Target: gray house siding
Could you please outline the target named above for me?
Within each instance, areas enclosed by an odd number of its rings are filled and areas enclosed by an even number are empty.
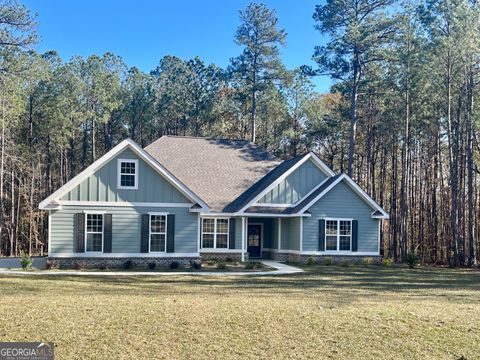
[[[316,186],[326,179],[326,175],[310,160],[307,161],[285,179],[282,181],[258,201],[260,203],[272,203],[291,204],[296,202],[304,196]]]
[[[297,217],[292,218],[282,218],[281,223],[281,250],[300,250],[300,224],[301,220]]]
[[[190,201],[184,196],[172,185],[160,175],[149,165],[142,160],[131,149],[125,149],[92,175],[62,197],[62,200],[76,201],[129,202],[151,202],[174,203],[185,203]],[[117,189],[117,159],[134,159],[138,160],[138,189]]]
[[[344,182],[340,182],[315,204],[307,210],[313,215],[303,220],[303,251],[319,251],[318,244],[319,219],[327,217],[340,218],[350,218],[358,220],[358,252],[378,252],[378,240],[379,219],[372,219],[371,216],[373,209],[346,184]]]
[[[50,253],[72,253],[74,248],[76,229],[75,218],[75,214],[84,210],[93,211],[97,211],[112,214],[112,253],[140,253],[140,233],[141,229],[140,220],[141,214],[145,214],[151,212],[164,212],[175,215],[175,238],[174,245],[175,253],[197,253],[198,225],[198,214],[189,212],[189,209],[185,207],[161,208],[155,207],[94,207],[84,207],[64,206],[62,210],[52,211],[50,217],[51,226],[50,243]]]

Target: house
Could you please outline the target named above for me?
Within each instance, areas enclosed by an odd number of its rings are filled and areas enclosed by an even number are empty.
[[[249,141],[168,136],[164,136],[143,149],[130,138],[123,141],[40,203],[40,209],[48,211],[48,256],[67,268],[80,259],[92,266],[120,266],[129,259],[139,266],[152,262],[166,264],[172,261],[187,262],[192,259],[219,258],[268,258],[281,260],[328,256],[338,259],[346,257],[357,260],[365,256],[380,258],[380,228],[382,219],[388,219],[388,214],[346,174],[336,174],[312,152],[285,161],[281,161]]]

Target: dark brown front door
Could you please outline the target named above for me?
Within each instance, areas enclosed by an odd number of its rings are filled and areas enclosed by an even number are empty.
[[[251,224],[249,224],[248,227],[247,249],[250,258],[260,258],[261,256],[261,225]]]

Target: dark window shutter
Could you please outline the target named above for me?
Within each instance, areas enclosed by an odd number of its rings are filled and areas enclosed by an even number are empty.
[[[175,229],[175,215],[171,214],[167,215],[167,237],[166,252],[171,253],[175,252],[174,251],[174,247]]]
[[[103,252],[106,253],[111,253],[112,251],[112,214],[105,214],[103,215],[104,227],[104,237]]]
[[[358,220],[352,220],[352,247],[351,251],[353,252],[357,252],[358,250]]]
[[[149,251],[149,226],[150,218],[149,214],[142,214],[141,217],[141,242],[140,251],[143,253],[148,253]]]
[[[76,237],[75,252],[85,252],[85,214],[83,213],[77,213],[76,216],[76,227],[77,225],[76,233]]]
[[[324,219],[320,219],[319,222],[319,235],[318,233],[319,239],[318,250],[321,251],[325,251],[325,221]]]
[[[235,249],[235,242],[236,224],[236,220],[235,218],[231,218],[229,222],[229,249]]]

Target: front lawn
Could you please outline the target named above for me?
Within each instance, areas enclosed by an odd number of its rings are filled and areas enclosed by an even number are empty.
[[[260,358],[265,359],[458,359],[462,356],[467,359],[480,359],[480,273],[475,271],[443,269],[408,269],[401,267],[357,266],[353,267],[314,266],[305,268],[307,273],[284,276],[214,277],[182,276],[148,277],[0,276],[0,341],[55,341],[57,359],[151,359],[155,358],[192,359]]]

